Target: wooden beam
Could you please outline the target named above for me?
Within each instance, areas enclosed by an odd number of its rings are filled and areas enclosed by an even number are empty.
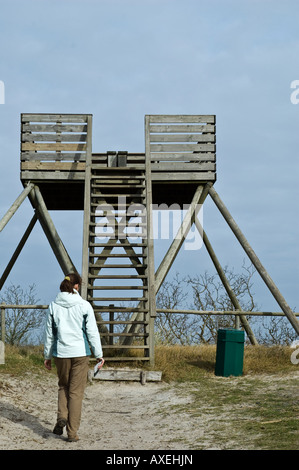
[[[11,207],[0,221],[0,232],[2,231],[5,226],[15,213],[25,199],[33,188],[35,186],[31,183],[29,183],[15,201]]]
[[[62,271],[66,274],[72,272],[77,272],[77,270],[66,250],[57,231],[48,211],[38,186],[34,186],[34,197],[31,198],[32,203],[36,209],[38,218],[50,244],[59,264],[60,264]]]
[[[157,312],[162,313],[178,314],[207,315],[224,315],[245,316],[243,315],[252,316],[285,316],[284,312],[270,312],[254,311],[232,310],[225,310],[221,311],[219,310],[215,311],[211,310],[204,311],[202,310],[189,310],[181,309],[179,310],[175,309],[171,309],[157,308]],[[293,315],[299,316],[298,311]]]
[[[152,190],[151,167],[150,149],[149,128],[149,116],[145,116],[145,192],[146,214],[147,245],[146,251],[147,255],[147,264],[146,271],[148,282],[148,301],[144,304],[148,303],[149,318],[147,320],[149,321],[149,325],[145,327],[145,331],[150,334],[147,343],[149,346],[149,353],[150,363],[154,365],[154,320],[156,316],[156,303],[155,280],[154,253],[153,221],[152,216]]]
[[[38,161],[26,162],[21,162],[21,171],[61,171],[85,171],[85,162],[61,162],[57,161],[53,162],[43,162],[36,160]],[[48,173],[48,177],[50,180],[50,176]],[[54,154],[53,157],[54,159]]]
[[[37,220],[37,217],[35,213],[29,224],[22,238],[8,264],[0,279],[0,290],[1,290],[9,274],[24,246],[35,224]]]
[[[57,151],[70,151],[85,152],[86,150],[86,144],[82,144],[80,143],[76,144],[62,143],[31,143],[25,142],[21,144],[21,151],[50,151],[48,150]]]
[[[226,291],[232,303],[237,310],[243,310],[234,292],[231,287],[223,269],[222,269],[221,265],[203,228],[198,219],[195,219],[195,224],[199,232],[203,239],[205,245],[212,261],[216,269]],[[240,320],[250,340],[251,344],[256,345],[258,344],[253,332],[250,327],[249,323],[245,315],[241,315]]]
[[[272,294],[275,299],[289,320],[298,335],[299,333],[299,323],[291,309],[275,284],[264,267],[233,218],[217,193],[213,187],[210,187],[209,193],[215,204],[216,205],[238,240],[251,261],[257,270]]]
[[[86,301],[87,297],[87,293],[89,261],[88,252],[89,254],[89,229],[91,206],[91,175],[92,153],[92,116],[88,116],[87,119],[88,133],[86,153],[85,181],[84,204],[83,238],[82,261],[82,279],[81,294]]]

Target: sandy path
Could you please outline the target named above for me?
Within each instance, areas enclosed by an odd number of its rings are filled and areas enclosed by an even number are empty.
[[[136,382],[111,382],[95,381],[91,384],[87,384],[83,405],[82,418],[79,433],[80,441],[76,443],[68,443],[64,437],[57,436],[52,433],[56,418],[57,398],[57,380],[55,376],[50,375],[39,380],[33,378],[28,373],[22,379],[0,374],[0,450],[14,450],[21,449],[48,450],[83,449],[87,450],[98,449],[110,450],[143,449],[151,450],[160,449],[189,449],[186,440],[186,431],[191,436],[194,431],[190,423],[177,416],[174,420],[175,409],[170,406],[179,403],[187,403],[189,398],[177,395],[176,388],[162,383],[147,383],[143,385]]]
[[[193,391],[200,391],[201,383],[168,384],[161,382],[148,382],[144,385],[138,382],[94,381],[86,386],[81,423],[79,434],[80,440],[76,443],[68,443],[65,436],[56,436],[52,432],[56,420],[57,398],[57,377],[53,374],[34,376],[28,372],[22,377],[15,377],[0,373],[0,450],[103,450],[108,451],[112,450],[185,451],[197,449],[255,449],[257,436],[254,432],[240,440],[238,425],[245,421],[260,420],[251,414],[251,409],[245,400],[227,405],[219,411],[219,407],[209,400],[209,396],[205,397],[205,388],[200,402],[194,402]],[[264,386],[281,395],[281,401],[287,396],[293,408],[299,400],[297,383],[299,376],[296,372],[287,376],[259,376],[260,390],[257,389],[256,400],[262,400]],[[240,378],[224,378],[232,388],[237,387],[242,389],[245,399],[247,387],[251,388],[253,379]],[[222,378],[214,377],[215,385],[211,390],[217,396],[217,384]]]

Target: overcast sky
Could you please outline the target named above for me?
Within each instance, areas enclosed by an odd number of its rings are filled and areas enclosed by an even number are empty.
[[[299,105],[291,102],[291,83],[299,78],[299,4],[297,0],[211,0],[207,1],[195,0],[0,0],[0,81],[5,85],[5,103],[0,105],[0,219],[23,189],[19,178],[20,156],[20,113],[93,113],[93,152],[112,150],[144,151],[144,114],[215,114],[217,122],[217,180],[215,188],[291,307],[299,310],[298,183]],[[63,276],[43,232],[37,224],[5,285],[20,284],[25,287],[35,282],[41,303],[50,303]],[[228,265],[239,271],[246,256],[209,198],[204,209],[204,227],[223,266]],[[0,270],[2,274],[33,213],[29,200],[25,202],[0,235]],[[82,213],[51,212],[52,216],[61,237],[76,265],[81,267]],[[203,249],[196,251],[181,251],[168,278],[176,272],[193,275],[213,268]],[[279,311],[279,307],[256,277],[255,291],[261,309]],[[170,242],[155,240],[156,269]]]

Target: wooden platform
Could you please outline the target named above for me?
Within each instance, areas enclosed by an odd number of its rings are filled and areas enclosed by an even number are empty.
[[[175,204],[182,206],[190,203],[195,190],[199,183],[216,182],[215,115],[145,116],[145,153],[133,153],[125,151],[98,153],[92,153],[92,116],[88,115],[54,114],[21,114],[21,155],[20,176],[24,187],[29,181],[38,185],[49,210],[84,210],[84,191],[87,151],[92,154],[92,164],[96,165],[103,177],[104,184],[106,172],[115,169],[118,175],[122,168],[144,169],[146,160],[150,159],[153,204],[159,205],[164,204],[168,206]]]

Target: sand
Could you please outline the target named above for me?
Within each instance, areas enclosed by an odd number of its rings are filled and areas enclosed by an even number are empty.
[[[80,440],[75,443],[68,443],[65,430],[63,436],[55,436],[52,431],[56,420],[57,404],[57,378],[52,374],[39,378],[28,373],[21,378],[0,374],[0,450],[122,450],[133,449],[137,450],[174,449],[189,449],[187,432],[190,438],[194,438],[192,425],[175,413],[175,404],[187,403],[191,398],[177,393],[177,387],[160,382],[148,382],[144,385],[138,382],[110,382],[93,380],[91,384],[87,382],[83,403],[81,425],[78,433]]]

